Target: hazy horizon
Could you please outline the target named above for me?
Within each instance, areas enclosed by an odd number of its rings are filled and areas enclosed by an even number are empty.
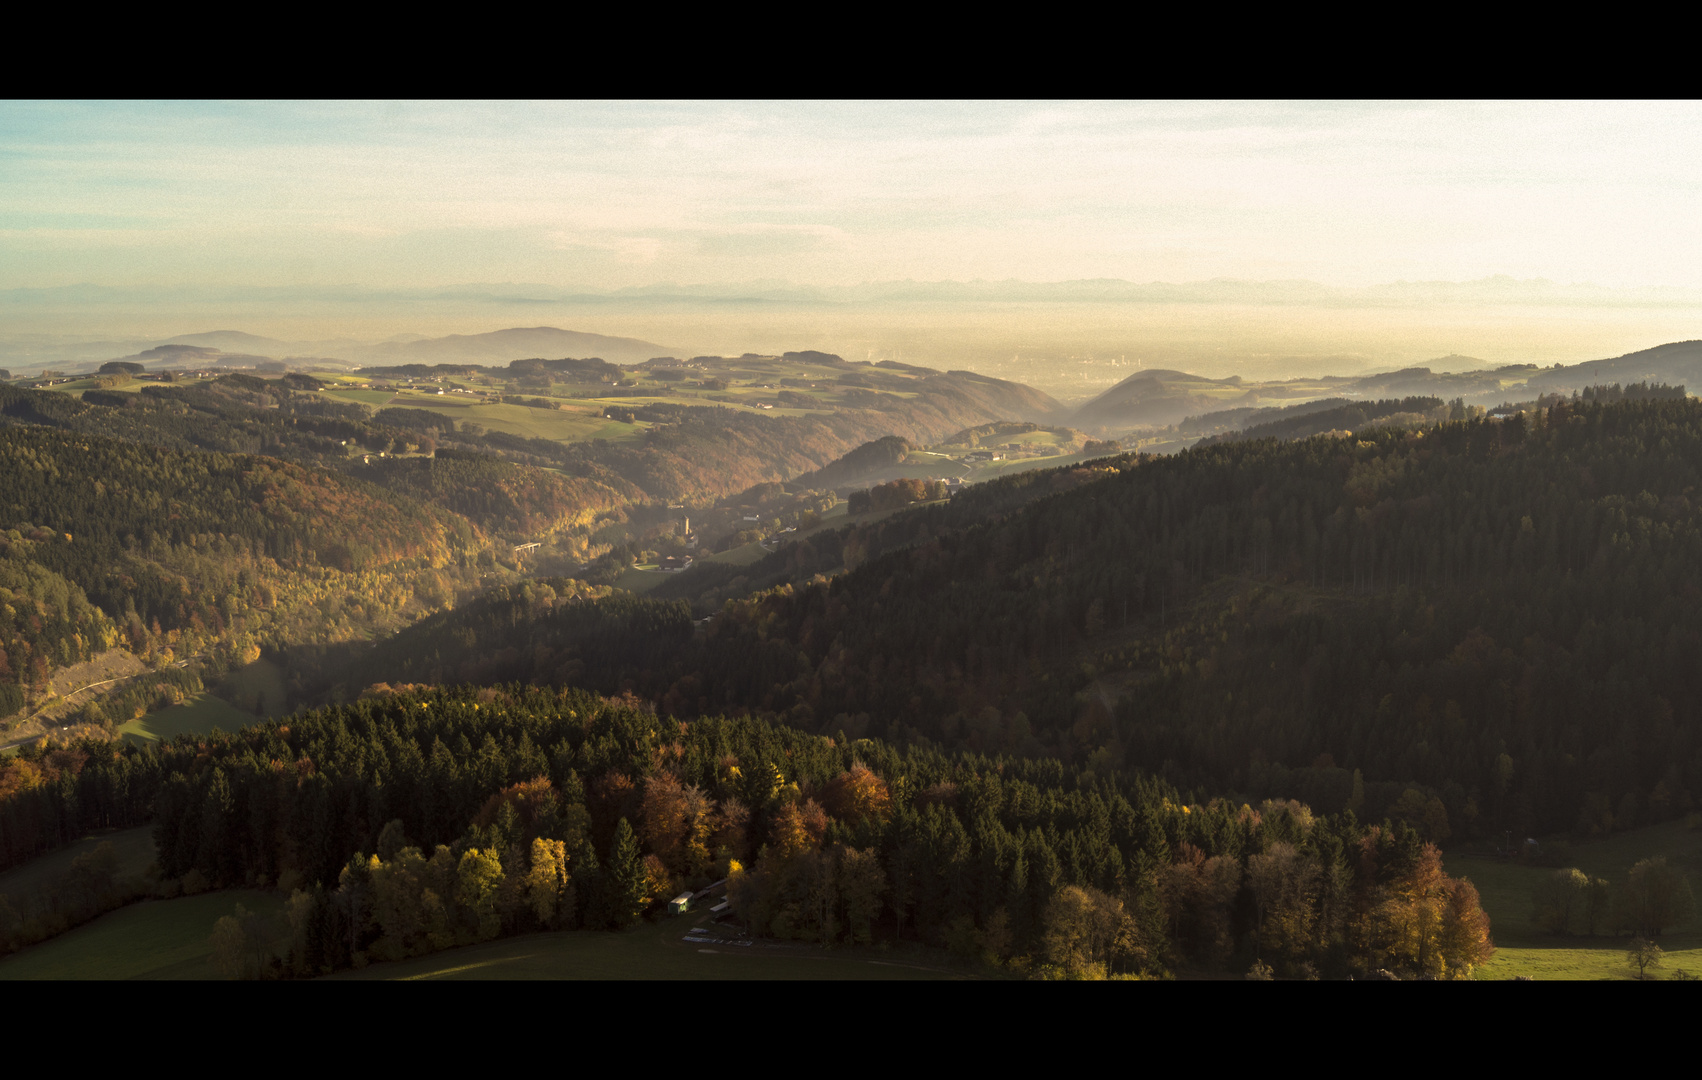
[[[821,349],[853,359],[892,359],[939,368],[963,368],[1032,385],[1062,400],[1082,399],[1144,367],[1181,368],[1201,375],[1270,378],[1363,373],[1458,356],[1495,366],[1513,363],[1574,364],[1702,336],[1702,303],[1609,293],[1604,302],[1563,294],[1538,304],[1537,290],[1493,282],[1478,289],[1513,295],[1437,304],[1343,292],[1280,303],[1253,303],[1248,295],[1214,301],[785,299],[623,295],[523,299],[458,290],[395,291],[330,299],[307,290],[280,290],[272,295],[216,295],[204,288],[162,290],[150,301],[140,290],[115,290],[103,303],[64,289],[62,306],[0,292],[7,330],[0,337],[0,367],[51,366],[79,343],[111,344],[111,356],[89,351],[86,358],[113,359],[168,338],[220,330],[244,332],[294,345],[297,355],[329,355],[392,340],[543,326],[648,341],[686,355]],[[1225,291],[1256,294],[1255,283],[1232,283]]]
[[[1702,336],[1702,273],[1691,149],[1702,140],[1702,106],[1692,102],[1514,102],[12,102],[0,104],[0,340],[15,367],[70,341],[137,342],[225,328],[301,343],[372,342],[546,325],[713,354],[801,349],[985,371],[1071,399],[1118,380],[1135,364],[1268,378],[1375,370],[1460,354],[1492,365],[1574,363]]]

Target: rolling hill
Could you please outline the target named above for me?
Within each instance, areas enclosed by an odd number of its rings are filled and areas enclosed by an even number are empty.
[[[632,364],[679,351],[666,346],[635,339],[545,327],[505,329],[477,335],[458,335],[407,342],[393,342],[364,347],[355,358],[370,364],[447,363],[505,364],[512,360],[530,357],[597,357],[617,363]]]

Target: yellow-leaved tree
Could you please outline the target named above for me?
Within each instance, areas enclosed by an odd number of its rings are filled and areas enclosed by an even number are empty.
[[[531,866],[524,883],[525,902],[538,922],[544,928],[570,928],[575,912],[573,883],[568,871],[568,859],[565,842],[540,837],[533,841],[531,852]]]

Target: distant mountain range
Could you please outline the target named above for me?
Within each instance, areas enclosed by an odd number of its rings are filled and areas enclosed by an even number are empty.
[[[26,365],[62,368],[68,371],[92,370],[105,361],[116,359],[140,363],[149,368],[204,367],[326,369],[417,363],[469,363],[502,366],[513,360],[530,358],[597,357],[616,363],[630,365],[661,356],[689,352],[641,340],[546,327],[504,329],[483,334],[425,338],[407,334],[375,345],[348,341],[318,342],[289,342],[229,329],[180,335],[158,342],[93,342],[41,355],[11,353],[2,364],[21,374]]]
[[[637,339],[558,329],[550,327],[508,329],[475,335],[460,335],[404,342],[389,342],[364,348],[359,358],[368,363],[487,363],[505,364],[511,360],[528,358],[595,357],[621,364],[631,364],[662,356],[678,354],[679,350]]]
[[[1488,406],[1555,393],[1568,393],[1599,385],[1649,383],[1702,387],[1702,340],[1667,344],[1613,358],[1545,368],[1530,364],[1489,367],[1471,357],[1447,356],[1425,365],[1361,376],[1340,376],[1260,382],[1234,377],[1210,379],[1175,370],[1153,369],[1138,371],[1080,407],[1067,421],[1072,427],[1099,434],[1119,434],[1143,428],[1164,428],[1190,418],[1231,410],[1250,412],[1261,407],[1326,398],[1369,400],[1430,396]]]
[[[1139,370],[1067,415],[1057,403],[1021,384],[1000,384],[1032,395],[1019,419],[1040,419],[1103,436],[1171,426],[1185,419],[1233,409],[1246,411],[1327,398],[1370,400],[1431,396],[1486,405],[1609,384],[1645,382],[1702,387],[1702,340],[1671,343],[1617,357],[1550,367],[1527,364],[1492,367],[1472,357],[1449,355],[1419,366],[1365,375],[1258,381],[1235,376],[1215,380],[1172,369]],[[647,341],[551,327],[529,327],[433,338],[404,334],[376,344],[351,341],[290,342],[230,329],[193,333],[153,342],[87,342],[76,346],[74,358],[45,346],[0,355],[0,365],[19,377],[36,365],[73,372],[94,370],[103,361],[122,359],[158,368],[350,369],[382,365],[464,363],[498,366],[523,358],[595,357],[629,366],[662,356],[688,357],[692,351]],[[1043,288],[1066,291],[1127,286],[1126,282],[1069,282]],[[1324,288],[1306,283],[1204,283],[1208,285],[1240,286]],[[960,288],[994,290],[1024,283],[970,283]],[[1553,284],[1507,281],[1509,289]],[[962,370],[953,375],[985,380]]]

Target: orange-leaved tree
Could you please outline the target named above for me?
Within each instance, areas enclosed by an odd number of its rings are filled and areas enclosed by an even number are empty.
[[[1440,850],[1427,842],[1409,870],[1394,882],[1373,915],[1384,954],[1393,965],[1430,976],[1468,976],[1472,967],[1483,962],[1493,954],[1487,915],[1482,910],[1478,894],[1472,883],[1448,876],[1442,868]]]
[[[822,802],[829,814],[842,821],[854,823],[865,818],[871,818],[878,822],[885,822],[890,812],[890,795],[886,783],[868,767],[856,761],[850,769],[829,781],[822,792]]]

